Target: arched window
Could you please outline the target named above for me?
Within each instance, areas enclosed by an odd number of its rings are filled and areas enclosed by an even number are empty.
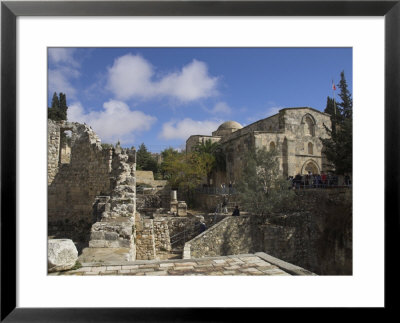
[[[308,154],[311,154],[312,156],[313,152],[313,145],[310,141],[310,143],[308,143]]]
[[[270,144],[270,151],[275,150],[275,144],[276,143],[272,142]]]
[[[305,119],[306,129],[306,134],[308,134],[312,136],[314,136],[314,123],[311,117],[307,116]]]

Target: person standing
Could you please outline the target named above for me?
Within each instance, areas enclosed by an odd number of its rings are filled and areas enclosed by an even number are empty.
[[[326,187],[327,181],[327,177],[325,173],[323,172],[321,172],[321,175],[322,187]]]
[[[200,223],[200,233],[204,232],[207,228],[206,224],[202,221]]]
[[[224,196],[222,205],[223,213],[226,214],[228,213],[227,208],[227,203],[226,196]]]

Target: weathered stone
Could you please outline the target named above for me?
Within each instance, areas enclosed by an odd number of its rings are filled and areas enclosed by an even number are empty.
[[[136,208],[135,197],[136,188],[135,184],[136,158],[136,150],[119,148],[113,149],[103,149],[100,139],[88,125],[65,121],[57,122],[48,119],[48,185],[49,234],[56,236],[74,237],[84,245],[86,244],[90,235],[89,247],[115,248],[126,246],[132,249],[129,253],[130,257],[135,257],[134,235],[131,229],[122,230],[130,224],[113,224],[109,226],[102,225],[118,218],[126,217],[128,223],[130,217],[134,217]],[[62,140],[62,133],[67,130],[72,132],[70,148],[64,148]],[[93,225],[93,220],[99,221]]]
[[[193,135],[186,140],[186,151],[191,151],[200,142],[207,140],[214,142],[220,142],[226,154],[226,172],[215,178],[214,186],[219,187],[222,183],[233,182],[239,180],[244,164],[244,157],[251,149],[258,148],[273,149],[277,151],[280,160],[279,169],[284,177],[293,176],[297,174],[306,174],[309,170],[314,174],[330,170],[325,158],[322,153],[322,143],[319,138],[328,138],[324,126],[325,124],[329,129],[331,124],[330,115],[308,107],[302,108],[291,108],[281,109],[278,114],[262,119],[244,127],[233,121],[224,122],[211,136]]]
[[[117,234],[119,233],[113,232],[105,232],[104,235],[105,239],[108,240],[117,240],[119,235]]]
[[[101,240],[105,239],[105,235],[104,232],[92,231],[91,234],[91,240]]]
[[[71,269],[75,264],[78,258],[78,252],[72,240],[68,239],[48,239],[48,271],[51,272],[66,270]]]

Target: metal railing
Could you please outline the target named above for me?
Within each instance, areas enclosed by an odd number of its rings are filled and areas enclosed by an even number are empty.
[[[176,234],[172,236],[170,236],[170,242],[171,246],[176,246],[180,241],[182,244],[182,246],[188,241],[192,239],[196,236],[203,232],[202,229],[202,224],[200,223],[196,223],[192,228],[188,229],[184,228],[183,231],[179,232]]]
[[[326,188],[347,187],[351,187],[352,183],[351,179],[344,179],[344,182],[339,184],[339,179],[337,176],[333,176],[322,179],[321,177],[311,177],[307,178],[303,176],[300,180],[295,178],[291,180],[287,181],[289,182],[289,187],[296,189],[319,188]]]
[[[198,187],[197,189],[196,187],[196,192],[205,194],[214,195],[232,195],[236,194],[237,190],[233,187],[227,187],[223,188],[219,187]]]
[[[301,177],[303,178],[299,179],[294,178],[288,181],[288,188],[292,187],[296,189],[305,188],[323,188],[346,187],[352,187],[352,181],[350,178],[348,179],[345,178],[343,183],[339,184],[339,180],[338,176],[330,176],[325,178],[324,180],[320,177],[315,177],[307,178],[304,176]],[[195,191],[199,193],[213,195],[235,195],[238,193],[237,189],[233,187],[229,188],[211,187],[198,187]],[[219,214],[220,212],[215,211]]]

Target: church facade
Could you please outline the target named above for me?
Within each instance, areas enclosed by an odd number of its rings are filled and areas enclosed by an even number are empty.
[[[223,182],[235,182],[241,175],[247,152],[253,149],[259,149],[276,150],[278,155],[280,172],[285,177],[308,173],[319,174],[330,170],[323,155],[323,146],[319,138],[328,138],[324,125],[331,129],[330,115],[309,107],[300,108],[288,108],[282,109],[276,114],[243,127],[235,121],[227,121],[220,125],[216,131],[212,132],[212,136],[198,135],[190,136],[186,142],[186,152],[193,150],[196,144],[209,140],[221,143],[226,155],[226,173],[218,175],[214,183]]]

